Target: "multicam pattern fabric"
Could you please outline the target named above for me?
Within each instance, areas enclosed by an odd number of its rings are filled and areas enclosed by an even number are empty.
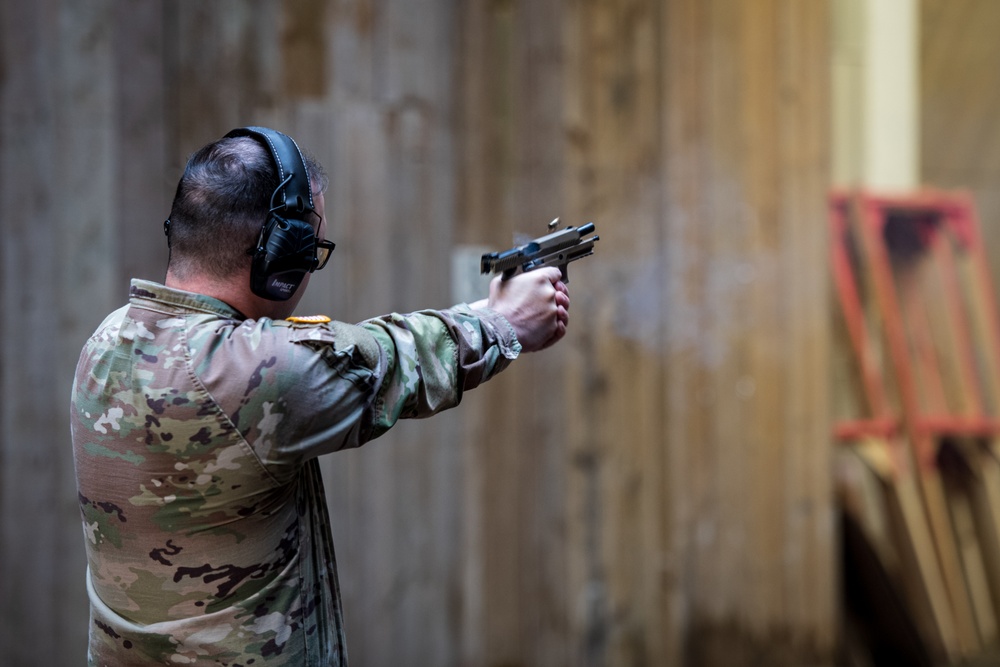
[[[135,279],[128,305],[109,315],[84,347],[74,381],[71,421],[80,503],[88,560],[87,584],[91,605],[89,665],[329,666],[346,664],[344,632],[334,553],[317,455],[363,444],[383,433],[401,418],[426,416],[458,404],[463,393],[501,371],[521,351],[509,323],[497,313],[460,306],[448,310],[386,316],[355,325],[336,323],[311,324],[247,319],[221,301]]]

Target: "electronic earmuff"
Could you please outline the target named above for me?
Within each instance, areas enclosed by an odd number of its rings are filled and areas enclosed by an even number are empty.
[[[316,231],[308,218],[315,215],[310,177],[302,155],[296,143],[290,137],[274,130],[262,127],[251,126],[232,130],[225,137],[249,136],[264,144],[275,161],[280,182],[272,195],[270,209],[256,245],[249,251],[252,256],[250,286],[253,293],[265,299],[281,301],[291,298],[300,285],[306,274],[318,268]]]

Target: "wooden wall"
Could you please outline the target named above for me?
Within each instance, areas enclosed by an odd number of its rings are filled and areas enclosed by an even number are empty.
[[[571,267],[571,330],[565,344],[523,360],[452,413],[402,426],[375,444],[324,460],[354,665],[519,666],[832,664],[836,635],[836,542],[830,486],[825,192],[828,180],[828,4],[795,0],[410,0],[175,0],[168,2],[13,0],[0,5],[0,305],[4,310],[0,371],[0,653],[10,665],[78,664],[86,629],[82,547],[66,422],[70,378],[79,346],[105,313],[124,300],[129,276],[161,278],[166,258],[160,227],[184,160],[196,148],[239,124],[268,124],[292,134],[326,164],[332,177],[327,208],[338,249],[330,267],[313,282],[302,308],[354,321],[380,312],[449,305],[464,274],[450,267],[479,244],[508,248],[516,233],[538,235],[550,218],[597,223],[602,238],[596,256]]]
[[[997,120],[1000,91],[997,66],[1000,50],[995,37],[1000,27],[1000,4],[989,0],[965,0],[957,4],[944,0],[921,0],[921,72],[920,89],[922,181],[928,185],[945,188],[966,188],[972,191],[978,207],[995,287],[1000,285],[1000,124]]]

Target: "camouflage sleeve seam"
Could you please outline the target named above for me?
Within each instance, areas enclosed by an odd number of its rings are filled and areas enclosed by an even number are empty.
[[[203,383],[200,378],[194,370],[187,333],[182,329],[180,333],[183,345],[185,364],[185,370],[191,380],[208,398],[217,412],[217,418],[222,421],[238,436],[242,448],[251,455],[252,460],[256,463],[262,473],[277,487],[281,486],[280,482],[276,479],[260,459],[255,449],[247,440],[244,433],[239,430],[228,414],[224,411],[219,403]]]
[[[372,340],[377,351],[374,368],[372,368],[373,382],[373,399],[366,413],[367,419],[362,421],[362,442],[367,442],[381,435],[378,431],[377,425],[385,409],[384,397],[381,390],[388,364],[388,352],[377,341],[373,335]]]
[[[386,404],[384,395],[385,379],[389,372],[389,368],[396,362],[396,349],[389,349],[379,341],[377,336],[372,335],[379,350],[378,366],[375,370],[376,385],[374,389],[374,397],[371,408],[371,418],[365,426],[367,433],[365,441],[373,440],[386,433],[389,427],[381,427],[385,420]]]

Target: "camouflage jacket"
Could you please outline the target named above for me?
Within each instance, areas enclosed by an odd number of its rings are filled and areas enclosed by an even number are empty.
[[[459,306],[447,310],[385,316],[354,325],[333,322],[318,324],[246,319],[222,301],[134,279],[129,304],[109,315],[85,345],[77,368],[72,397],[71,424],[80,503],[88,561],[87,584],[91,607],[89,665],[346,665],[343,622],[331,534],[317,456],[370,441],[404,418],[426,416],[458,404],[463,393],[501,371],[521,350],[510,324],[495,312]]]

